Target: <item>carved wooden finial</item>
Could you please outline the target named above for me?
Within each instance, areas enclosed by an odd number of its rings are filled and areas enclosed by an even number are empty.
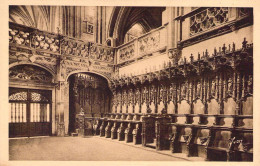
[[[207,58],[209,55],[208,50],[206,48],[205,55]]]
[[[169,64],[170,69],[172,66],[171,62],[170,61],[168,62]]]
[[[212,55],[215,56],[216,56],[217,52],[216,48],[214,48],[214,51]]]
[[[198,60],[200,60],[200,53],[198,51]]]
[[[246,48],[246,46],[248,42],[247,43],[246,38],[244,38],[244,41],[242,42],[242,46],[245,50]]]
[[[233,53],[235,50],[235,43],[233,41],[232,48]]]
[[[184,59],[182,57],[179,63],[180,63],[180,65],[184,64]]]
[[[194,59],[193,54],[191,54],[190,58],[190,62],[193,63]]]
[[[226,47],[224,42],[222,49],[222,52],[225,53],[226,53]]]

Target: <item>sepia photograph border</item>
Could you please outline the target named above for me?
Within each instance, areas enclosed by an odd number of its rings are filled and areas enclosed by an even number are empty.
[[[180,165],[184,166],[188,165],[201,166],[212,164],[217,166],[220,165],[247,165],[260,165],[260,157],[258,157],[260,150],[260,139],[257,138],[260,136],[260,123],[258,119],[260,116],[259,110],[260,106],[260,88],[259,84],[260,80],[259,74],[260,70],[260,59],[258,56],[260,53],[260,40],[259,36],[260,32],[260,1],[254,0],[195,0],[191,2],[188,0],[167,0],[163,1],[153,0],[142,0],[141,2],[136,0],[109,0],[63,0],[65,1],[57,0],[47,0],[43,1],[39,0],[34,1],[32,0],[15,0],[11,1],[5,0],[0,4],[0,18],[2,23],[0,34],[1,32],[1,41],[0,48],[2,56],[1,63],[1,68],[0,72],[1,76],[0,87],[1,90],[0,95],[0,109],[1,113],[0,118],[0,166],[10,166],[17,165],[22,166],[29,165],[46,166],[53,165],[57,166],[60,165],[64,166],[75,165],[99,165],[111,165],[116,166],[127,165],[132,166],[136,165],[151,166],[155,165],[157,166],[162,165],[166,166],[175,165]],[[253,54],[255,55],[253,59],[254,66],[253,73],[254,80],[253,114],[253,123],[254,147],[253,162],[198,162],[160,161],[10,161],[9,158],[8,113],[8,95],[9,81],[8,72],[9,68],[8,64],[9,56],[8,30],[9,24],[9,5],[35,5],[58,6],[155,6],[153,7],[162,6],[194,7],[252,7],[254,16],[253,30],[253,39],[254,47]]]

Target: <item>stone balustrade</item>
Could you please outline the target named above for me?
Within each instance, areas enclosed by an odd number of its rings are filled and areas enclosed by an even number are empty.
[[[73,38],[59,34],[52,33],[44,31],[18,24],[10,22],[9,25],[9,42],[11,47],[18,47],[29,50],[41,55],[48,54],[59,56],[62,55],[68,57],[74,58],[75,57],[82,58],[86,60],[91,60],[97,62],[103,62],[111,64],[114,64],[114,48],[109,47],[86,41],[83,41],[79,39]]]
[[[127,43],[122,45],[117,48],[117,64],[121,64],[126,62],[130,62],[143,57],[144,56],[157,52],[161,50],[165,50],[167,45],[167,26],[162,26],[149,32]]]

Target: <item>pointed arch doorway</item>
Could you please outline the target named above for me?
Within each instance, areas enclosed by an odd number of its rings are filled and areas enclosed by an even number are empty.
[[[111,93],[106,79],[96,74],[90,73],[74,73],[76,74],[72,74],[68,79],[70,88],[69,95],[69,134],[74,133],[77,127],[76,116],[78,114],[83,111],[85,115],[87,117],[103,117],[103,115],[110,112]]]

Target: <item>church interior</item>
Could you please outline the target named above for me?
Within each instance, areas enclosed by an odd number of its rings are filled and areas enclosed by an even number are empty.
[[[103,154],[109,156],[109,149],[106,154],[106,143],[101,145],[98,141],[106,141],[110,143],[120,142],[121,145],[109,146],[111,150],[131,156],[127,150],[136,147],[149,150],[137,153],[143,154],[154,153],[166,153],[170,155],[180,155],[191,161],[196,157],[205,161],[253,161],[253,9],[237,7],[168,7],[94,6],[11,6],[9,9],[9,136],[11,149],[20,143],[11,143],[16,140],[22,144],[22,138],[42,139],[42,148],[44,140],[55,139],[57,145],[67,138],[74,142],[78,142],[91,140]],[[164,160],[164,156],[151,158],[150,160]],[[132,159],[125,156],[124,160]],[[82,148],[87,148],[82,142]]]

